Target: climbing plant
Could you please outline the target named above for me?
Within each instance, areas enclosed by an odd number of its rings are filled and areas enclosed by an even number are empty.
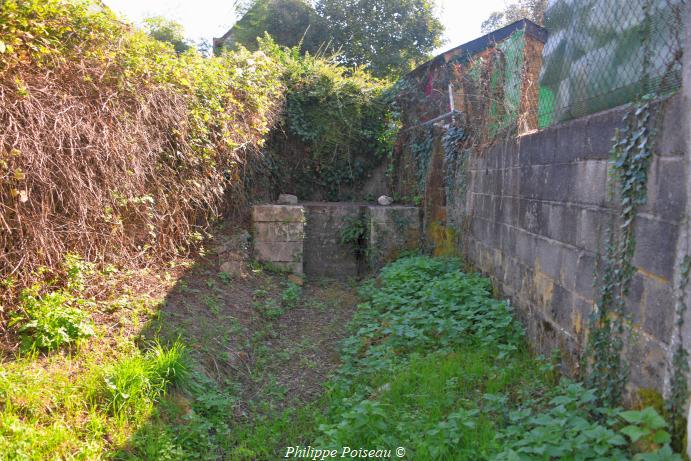
[[[655,134],[652,121],[650,98],[646,98],[624,116],[625,127],[615,133],[614,144],[611,152],[610,193],[612,199],[618,191],[619,203],[619,216],[613,215],[608,228],[606,250],[601,277],[600,300],[592,316],[587,355],[590,367],[587,379],[589,384],[598,390],[600,399],[604,404],[615,405],[620,403],[629,372],[628,367],[622,355],[630,327],[625,308],[625,301],[635,269],[632,262],[635,250],[634,222],[639,207],[646,203],[648,172],[653,154],[652,146]]]
[[[691,266],[691,257],[687,256],[683,259],[680,269],[680,277],[678,289],[677,307],[676,334],[677,345],[674,351],[672,361],[672,372],[670,396],[666,407],[672,439],[672,447],[678,451],[683,451],[684,437],[686,430],[686,406],[688,398],[688,387],[687,378],[689,370],[688,361],[689,355],[683,344],[683,334],[684,316],[687,309],[686,300],[686,290],[689,280],[689,273]]]
[[[415,169],[417,176],[417,186],[418,194],[424,193],[427,173],[432,153],[433,135],[433,128],[430,126],[423,126],[413,132],[411,144],[411,151],[415,165]]]

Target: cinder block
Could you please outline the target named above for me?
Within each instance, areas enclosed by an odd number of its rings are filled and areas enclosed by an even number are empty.
[[[561,271],[561,247],[558,245],[547,240],[541,239],[536,239],[536,266],[545,274],[556,280],[560,279]]]
[[[673,291],[670,285],[664,284],[649,278],[645,278],[645,318],[643,327],[645,331],[662,343],[669,344],[675,319],[675,305]]]
[[[602,206],[606,205],[607,191],[607,161],[584,161],[576,163],[576,180],[574,184],[573,201],[580,203]]]
[[[663,346],[658,342],[641,334],[637,341],[631,342],[627,360],[631,367],[631,382],[634,386],[639,388],[662,389],[664,382],[664,374],[666,367],[662,365],[667,362],[667,354]]]
[[[588,118],[581,118],[562,124],[557,127],[557,146],[555,158],[555,162],[560,163],[566,163],[571,162],[578,158],[582,158],[586,151],[586,136],[585,136]]]
[[[642,316],[643,312],[643,306],[645,302],[645,277],[639,273],[635,273],[629,285],[629,291],[625,301],[625,310],[628,317],[635,326],[641,326],[644,320]]]
[[[662,120],[659,128],[660,134],[657,138],[657,151],[663,156],[675,156],[682,157],[686,151],[686,147],[685,134],[687,129],[684,125],[684,111],[689,109],[684,107],[682,95],[678,94],[662,102],[661,107],[663,114]]]
[[[685,216],[686,208],[686,167],[683,157],[655,157],[651,166],[648,184],[648,203],[641,209],[664,219],[680,222]]]
[[[585,209],[581,209],[577,215],[577,221],[576,246],[592,252],[596,253],[600,247],[604,238],[604,231],[607,225],[608,215],[600,211]]]
[[[253,222],[304,222],[304,210],[302,206],[296,205],[255,205],[252,210],[252,216]]]
[[[597,294],[594,287],[596,260],[595,256],[585,253],[581,253],[578,260],[576,279],[576,293],[582,297],[591,300],[596,300]]]
[[[576,330],[575,325],[572,324],[574,305],[574,299],[573,295],[570,291],[558,284],[554,284],[552,294],[550,306],[550,313],[555,322],[564,328],[572,332]]]
[[[678,232],[678,226],[663,221],[655,220],[645,217],[639,215],[635,222],[635,227],[636,249],[634,257],[634,265],[646,271],[662,277],[668,281],[672,280]]]
[[[623,117],[628,109],[616,108],[611,110],[599,113],[591,116],[587,118],[587,124],[585,130],[585,147],[582,158],[601,160],[608,160],[610,156],[610,152],[612,148],[615,131],[618,127],[620,129],[624,127]]]

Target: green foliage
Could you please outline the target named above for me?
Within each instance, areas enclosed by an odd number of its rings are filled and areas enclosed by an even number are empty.
[[[396,115],[392,110],[388,82],[375,79],[360,69],[351,70],[338,66],[335,61],[308,56],[300,57],[298,50],[281,48],[271,40],[263,39],[261,49],[280,63],[283,69],[286,88],[286,103],[280,125],[270,140],[271,161],[277,186],[281,191],[294,191],[299,197],[313,197],[321,194],[330,200],[342,199],[345,188],[361,181],[367,171],[384,160],[391,150],[398,127]]]
[[[343,225],[339,230],[339,239],[340,243],[351,247],[355,256],[362,256],[366,249],[367,236],[368,230],[367,221],[364,215],[358,215],[346,218]]]
[[[493,12],[481,25],[481,29],[483,33],[488,33],[522,19],[526,18],[540,25],[544,25],[544,15],[548,4],[548,0],[520,0],[514,3],[507,4],[503,10]]]
[[[602,402],[611,405],[619,405],[628,377],[628,367],[622,355],[629,331],[625,305],[630,283],[635,271],[632,260],[636,249],[634,221],[640,206],[646,203],[648,171],[653,154],[652,147],[655,133],[651,126],[651,109],[649,101],[645,101],[625,115],[626,128],[616,133],[611,154],[613,163],[611,175],[612,196],[615,186],[620,193],[620,214],[616,219],[612,218],[609,226],[607,248],[600,283],[600,301],[597,309],[592,316],[586,360],[590,361],[588,384],[599,391]]]
[[[176,22],[161,16],[152,16],[144,20],[144,29],[151,37],[162,42],[168,43],[172,45],[177,53],[183,53],[191,48],[186,39],[183,26]]]
[[[342,52],[342,62],[353,67],[366,66],[375,76],[400,76],[426,60],[431,52],[440,45],[443,27],[435,15],[433,2],[428,0],[316,0],[316,10],[325,20],[333,40],[333,48]]]
[[[282,305],[288,309],[291,309],[295,307],[300,299],[302,292],[302,288],[298,285],[290,280],[285,283],[285,288],[281,294],[281,301]]]
[[[244,47],[250,50],[258,50],[258,39],[268,33],[278,45],[289,47],[299,47],[301,52],[308,52],[313,55],[329,40],[322,20],[317,15],[310,3],[304,0],[253,0],[239,9],[238,13],[242,15],[241,19],[235,23],[227,40],[222,46],[233,49]]]
[[[614,460],[645,460],[650,459],[681,460],[680,456],[673,453],[669,445],[670,436],[664,429],[668,424],[651,406],[639,411],[625,411],[619,408],[597,407],[597,393],[578,384],[565,381],[541,401],[532,401],[509,414],[510,424],[501,436],[504,451],[498,455],[497,460],[542,460],[546,459],[587,460],[609,459]]]
[[[238,11],[243,17],[232,29],[228,38],[228,45],[233,46],[241,45],[256,50],[256,39],[267,33],[280,45],[291,47],[299,46],[301,52],[315,53],[332,50],[338,53],[339,62],[353,68],[366,67],[376,77],[398,77],[428,58],[431,52],[440,45],[443,27],[435,15],[433,2],[426,0],[349,0],[318,0],[313,8],[306,0],[251,0],[242,4]]]
[[[377,280],[364,284],[360,291],[366,302],[360,305],[352,325],[354,334],[344,342],[343,364],[329,387],[327,412],[319,425],[320,435],[312,446],[337,448],[342,446],[405,447],[409,458],[419,460],[440,460],[451,459],[495,460],[681,459],[671,451],[665,420],[650,407],[637,411],[597,406],[597,392],[566,380],[560,384],[553,363],[531,357],[523,343],[521,330],[505,303],[491,299],[491,286],[485,278],[461,273],[459,260],[408,257],[386,266]]]
[[[14,249],[1,256],[0,279],[9,268],[20,267],[13,275],[27,287],[32,268],[60,261],[66,251],[94,255],[102,261],[116,259],[131,266],[145,257],[164,260],[199,244],[199,237],[227,204],[238,209],[246,205],[250,189],[244,182],[257,171],[255,159],[283,103],[282,67],[265,53],[242,50],[207,59],[193,50],[178,55],[173,47],[123,23],[109,11],[88,0],[6,0],[0,9],[0,39],[6,51],[0,54],[3,118],[15,121],[8,125],[22,127],[0,154],[0,202],[7,211],[3,216],[10,231],[1,234],[2,245]],[[81,237],[46,246],[65,228],[84,228]],[[19,207],[17,197],[32,177],[32,207]],[[49,123],[35,122],[34,116],[14,107],[31,94],[33,110]],[[38,142],[55,130],[61,131],[56,143]],[[37,222],[38,216],[51,216],[42,226],[24,226],[24,222]],[[61,201],[51,200],[53,190],[61,190]],[[93,129],[100,124],[107,124],[108,130]],[[85,165],[100,164],[96,170]]]
[[[75,296],[64,290],[50,292],[42,295],[39,294],[40,285],[36,285],[31,288],[23,290],[20,296],[20,304],[23,313],[14,317],[12,324],[19,324],[19,331],[22,336],[22,345],[25,350],[41,349],[50,351],[65,345],[71,344],[94,334],[93,325],[84,309],[90,304],[86,301]]]
[[[127,417],[135,417],[143,414],[150,409],[154,402],[164,395],[168,385],[184,380],[187,375],[185,348],[180,342],[175,342],[171,347],[165,348],[156,342],[147,352],[133,355],[117,362],[104,372],[102,385],[95,395],[96,400],[112,414],[116,416]]]
[[[86,278],[93,273],[93,266],[75,254],[66,254],[62,263],[62,271],[65,275],[65,287],[56,289],[54,280],[34,283],[31,287],[22,290],[19,296],[19,311],[13,315],[10,325],[17,325],[22,339],[22,349],[27,350],[42,350],[51,351],[79,341],[94,334],[94,327],[87,312],[93,305],[92,301],[81,296],[85,288]],[[38,272],[44,274],[45,268]]]

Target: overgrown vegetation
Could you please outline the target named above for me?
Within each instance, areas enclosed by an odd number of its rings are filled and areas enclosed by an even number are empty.
[[[207,59],[194,50],[173,49],[180,31],[156,35],[167,23],[149,23],[152,37],[125,24],[89,0],[7,1],[0,12],[0,119],[6,128],[0,135],[0,224],[6,231],[0,237],[0,277],[3,281],[1,319],[17,304],[21,291],[39,278],[53,278],[64,284],[60,267],[66,254],[73,253],[98,266],[137,267],[162,264],[199,246],[214,221],[223,213],[240,216],[253,199],[266,195],[266,190],[288,190],[292,181],[303,198],[317,190],[332,199],[363,176],[365,170],[385,157],[397,126],[386,97],[387,82],[377,80],[360,70],[346,70],[332,60],[300,55],[297,49],[283,49],[267,37],[255,54],[242,49]],[[264,144],[269,136],[272,140],[270,150]]]
[[[263,40],[261,46],[285,68],[286,102],[280,125],[273,133],[268,148],[271,155],[273,177],[280,192],[295,192],[300,198],[338,200],[353,198],[355,185],[364,179],[366,172],[385,160],[398,129],[397,114],[392,111],[390,85],[388,81],[375,79],[362,69],[349,69],[337,66],[335,58],[300,57],[298,49],[284,50],[269,41]]]
[[[11,302],[40,270],[56,271],[67,252],[79,254],[91,262],[134,266],[147,262],[163,262],[197,244],[211,221],[226,207],[240,211],[248,199],[243,178],[250,174],[252,153],[261,145],[279,109],[282,92],[279,67],[266,54],[242,51],[207,60],[193,51],[178,55],[171,46],[119,22],[109,11],[103,11],[87,1],[5,1],[0,11],[0,119],[5,128],[0,135],[0,223],[5,230],[0,237],[0,278],[8,278],[1,296],[3,304]]]
[[[552,361],[532,358],[526,349],[521,328],[506,302],[492,299],[489,281],[476,275],[461,273],[459,260],[413,257],[400,260],[384,268],[378,279],[365,285],[360,291],[366,301],[360,306],[353,323],[354,333],[344,344],[343,364],[330,387],[327,416],[320,426],[315,446],[340,448],[344,446],[406,447],[408,459],[526,459],[681,459],[670,448],[666,422],[651,408],[627,411],[597,405],[596,392],[559,377]]]

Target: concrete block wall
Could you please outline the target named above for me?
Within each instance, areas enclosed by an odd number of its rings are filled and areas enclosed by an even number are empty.
[[[388,262],[397,258],[403,250],[412,250],[418,248],[422,237],[422,214],[420,208],[407,206],[397,206],[383,207],[369,206],[368,210],[369,220],[369,234],[368,238],[369,252],[369,264],[371,269],[378,269]]]
[[[538,349],[547,354],[557,346],[564,352],[570,371],[577,371],[579,356],[584,346],[586,325],[599,295],[594,276],[598,254],[603,254],[608,224],[613,212],[607,193],[608,160],[615,128],[621,128],[626,108],[618,108],[540,131],[494,147],[481,155],[472,156],[465,174],[466,196],[448,202],[449,214],[468,223],[463,240],[468,256],[480,270],[491,276],[504,295],[511,299],[527,326],[529,337]],[[674,287],[679,232],[686,216],[686,149],[681,122],[683,113],[680,96],[676,96],[659,104],[663,120],[657,140],[657,151],[651,166],[648,184],[648,202],[637,216],[635,227],[637,245],[634,260],[636,268],[627,304],[637,335],[628,352],[632,358],[632,384],[637,387],[663,390],[668,377],[675,304]]]

